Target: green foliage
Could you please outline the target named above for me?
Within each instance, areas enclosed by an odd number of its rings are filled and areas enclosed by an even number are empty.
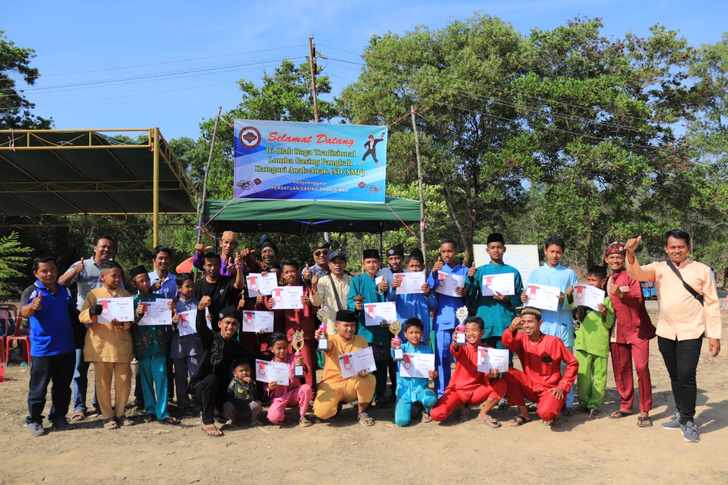
[[[30,63],[35,54],[33,49],[19,47],[5,37],[4,31],[0,30],[0,129],[15,128],[50,128],[51,120],[31,114],[34,104],[27,100],[18,89],[15,79],[19,76],[26,84],[31,85],[39,78],[39,72],[37,68],[31,67]]]
[[[22,245],[18,232],[11,232],[10,234],[0,237],[0,297],[4,298],[11,295],[12,283],[25,275],[21,271],[27,266],[32,249]]]

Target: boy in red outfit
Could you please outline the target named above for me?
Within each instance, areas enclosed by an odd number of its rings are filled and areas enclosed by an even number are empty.
[[[292,341],[293,333],[298,330],[304,330],[304,346],[302,350],[305,368],[305,383],[313,389],[315,385],[314,379],[315,373],[315,358],[314,354],[316,346],[314,335],[316,328],[314,317],[317,309],[310,303],[309,289],[304,287],[302,301],[303,309],[276,310],[276,322],[281,318],[284,323],[284,332],[290,342]],[[292,261],[281,261],[280,285],[295,286],[302,286],[298,264]],[[265,297],[265,307],[268,311],[273,309],[272,297]]]
[[[514,425],[521,425],[531,420],[524,398],[537,403],[537,414],[546,424],[551,425],[563,408],[566,396],[575,382],[578,370],[578,364],[575,358],[559,338],[542,334],[540,330],[541,318],[540,310],[532,307],[524,307],[502,336],[502,343],[518,356],[524,371],[511,368],[506,377],[508,398],[510,404],[519,406],[519,414],[514,420]],[[566,366],[563,377],[560,368],[563,361]]]
[[[484,324],[480,317],[469,317],[465,323],[465,344],[457,344],[457,336],[458,330],[456,329],[450,347],[450,352],[456,362],[456,367],[444,392],[431,411],[431,418],[436,421],[444,421],[458,408],[471,405],[482,404],[479,417],[484,423],[494,428],[500,427],[500,423],[488,413],[506,393],[506,382],[499,377],[497,372],[494,368],[488,376],[478,371],[478,347],[482,337]]]

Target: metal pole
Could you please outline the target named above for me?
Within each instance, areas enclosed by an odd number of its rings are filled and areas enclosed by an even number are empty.
[[[317,100],[317,92],[316,79],[317,71],[315,49],[313,42],[313,36],[309,36],[308,41],[309,57],[309,61],[311,73],[311,79],[312,99],[313,107],[314,121],[318,123],[319,121],[319,116]]]
[[[197,215],[196,244],[200,244],[201,237],[202,217],[204,209],[204,204],[206,197],[206,189],[211,162],[216,138],[216,134],[222,109],[222,106],[219,106],[213,129],[212,138],[210,143],[210,147],[208,155],[208,160],[205,169],[203,180],[202,192],[201,197],[198,203]]]
[[[415,116],[416,112],[414,105],[411,105],[411,109],[410,111],[415,143],[415,149],[417,166],[418,182],[421,218],[420,223],[420,244],[423,255],[423,265],[426,266],[426,251],[424,230],[425,228],[425,209],[424,204],[423,183],[421,162],[420,155],[418,135]]]
[[[159,139],[160,137],[158,128],[153,128],[153,205],[152,212],[153,238],[152,243],[155,248],[159,243],[159,236],[158,232],[159,228],[159,157],[160,153],[159,146]]]

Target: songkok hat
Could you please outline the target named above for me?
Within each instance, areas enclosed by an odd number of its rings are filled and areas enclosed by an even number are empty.
[[[349,310],[339,310],[336,314],[336,321],[344,322],[349,323],[356,323],[356,317],[355,313]]]
[[[380,259],[379,251],[375,249],[364,249],[363,254],[363,259],[367,259],[372,258]]]
[[[235,319],[239,322],[240,322],[240,317],[239,313],[235,307],[230,305],[228,305],[221,310],[219,314],[219,317],[221,320],[225,318],[231,317]]]

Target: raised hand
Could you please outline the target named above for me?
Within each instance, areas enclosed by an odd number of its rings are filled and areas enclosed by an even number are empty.
[[[634,253],[641,242],[642,238],[641,235],[634,238],[632,238],[628,239],[625,245],[625,251],[627,252]]]

